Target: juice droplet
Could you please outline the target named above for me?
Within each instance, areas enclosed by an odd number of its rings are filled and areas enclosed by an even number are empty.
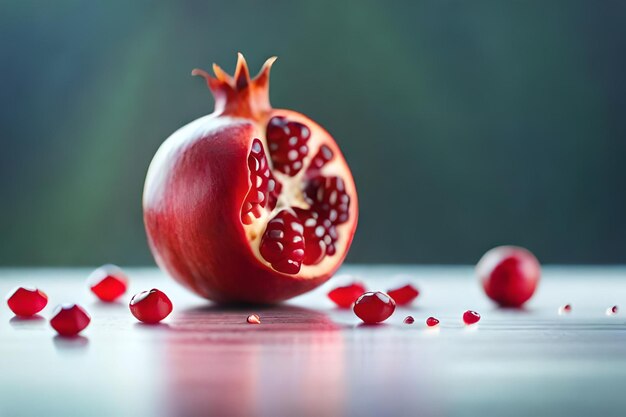
[[[439,324],[439,320],[433,317],[428,317],[426,321],[426,325],[429,327],[433,327],[438,325]]]
[[[559,313],[560,315],[565,314],[569,314],[572,310],[572,306],[569,304],[567,304],[559,308]]]
[[[471,325],[477,323],[481,318],[480,314],[476,312],[471,310],[467,310],[463,315],[463,320],[466,325]]]

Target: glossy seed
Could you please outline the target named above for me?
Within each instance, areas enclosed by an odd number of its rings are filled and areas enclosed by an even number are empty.
[[[252,314],[248,316],[246,320],[248,324],[261,324],[260,316],[256,314]]]
[[[471,310],[467,310],[463,315],[463,320],[466,325],[471,325],[477,323],[481,318],[480,314],[476,312]]]
[[[434,317],[428,317],[426,320],[426,325],[429,327],[433,327],[438,325],[439,324],[439,320]]]

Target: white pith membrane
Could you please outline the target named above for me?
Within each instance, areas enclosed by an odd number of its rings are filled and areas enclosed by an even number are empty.
[[[308,141],[309,152],[303,160],[303,168],[293,177],[274,169],[265,134],[268,120],[257,125],[256,133],[253,139],[259,139],[263,146],[265,157],[275,180],[281,184],[282,188],[277,200],[276,207],[272,210],[267,207],[263,208],[259,217],[252,220],[250,224],[242,223],[252,251],[258,260],[270,268],[284,274],[284,272],[277,270],[261,255],[260,250],[261,241],[266,229],[268,222],[283,210],[292,208],[311,209],[310,204],[305,200],[304,189],[309,179],[306,175],[311,161],[320,149],[321,145],[331,145],[321,140],[318,129],[302,121],[311,131],[311,135]],[[354,221],[354,205],[351,200],[349,210],[349,219],[344,223],[335,225],[338,237],[335,244],[336,252],[332,255],[325,255],[321,262],[313,265],[302,264],[299,272],[295,274],[286,274],[303,278],[314,278],[325,272],[329,271],[337,262],[337,257],[342,257],[345,252],[350,230]],[[334,157],[319,170],[317,175],[325,177],[335,176],[341,178],[345,185],[347,194],[351,196],[355,194],[350,182],[345,180],[345,175],[347,168],[335,147],[331,147]],[[301,122],[292,118],[286,117],[291,120]]]

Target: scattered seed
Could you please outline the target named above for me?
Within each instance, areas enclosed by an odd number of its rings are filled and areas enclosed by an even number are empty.
[[[252,314],[248,316],[246,321],[250,324],[261,324],[261,321],[259,315],[255,314]]]

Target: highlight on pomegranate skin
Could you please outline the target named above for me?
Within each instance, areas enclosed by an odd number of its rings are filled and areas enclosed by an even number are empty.
[[[136,294],[131,300],[129,306],[131,313],[140,321],[147,324],[154,324],[158,323],[167,317],[172,312],[173,308],[172,302],[165,293],[157,289],[153,289]]]
[[[404,306],[408,305],[414,301],[419,295],[419,291],[415,287],[410,284],[406,285],[396,289],[392,289],[386,292],[395,301],[397,306]]]
[[[463,313],[462,319],[463,317],[463,322],[467,325],[472,325],[479,322],[481,318],[480,314],[476,312],[471,310],[468,310]]]
[[[375,324],[383,322],[387,319],[394,313],[396,306],[395,301],[385,293],[379,291],[377,292],[368,292],[360,296],[354,304],[353,311],[365,324]]]
[[[367,290],[363,283],[355,282],[354,283],[344,286],[337,287],[330,291],[327,295],[329,299],[335,303],[338,307],[343,308],[351,308],[357,299],[367,291]]]
[[[506,307],[520,307],[531,298],[535,291],[539,282],[541,274],[541,266],[536,257],[526,249],[514,246],[499,246],[488,251],[480,260],[476,266],[476,274],[481,282],[486,295],[500,305]]]
[[[292,110],[272,108],[269,98],[269,73],[276,58],[268,59],[257,76],[252,79],[245,59],[239,54],[234,75],[229,75],[217,65],[213,66],[213,75],[197,68],[191,74],[203,77],[215,100],[215,111],[179,129],[163,143],[151,162],[146,178],[143,197],[144,222],[151,251],[159,267],[187,288],[204,297],[220,303],[276,303],[312,290],[326,281],[337,271],[348,253],[358,223],[358,198],[352,174],[334,138],[313,120]]]
[[[128,284],[128,278],[121,268],[111,264],[107,264],[98,268],[91,273],[87,280],[89,288],[101,301],[108,302],[114,302],[127,292]]]
[[[50,320],[50,325],[59,335],[69,337],[77,335],[89,325],[91,318],[87,312],[80,306],[76,304],[64,304],[56,307]]]
[[[7,298],[7,304],[11,310],[16,316],[23,317],[31,317],[43,310],[46,306],[48,302],[48,297],[44,292],[36,288],[26,287],[17,287]]]

